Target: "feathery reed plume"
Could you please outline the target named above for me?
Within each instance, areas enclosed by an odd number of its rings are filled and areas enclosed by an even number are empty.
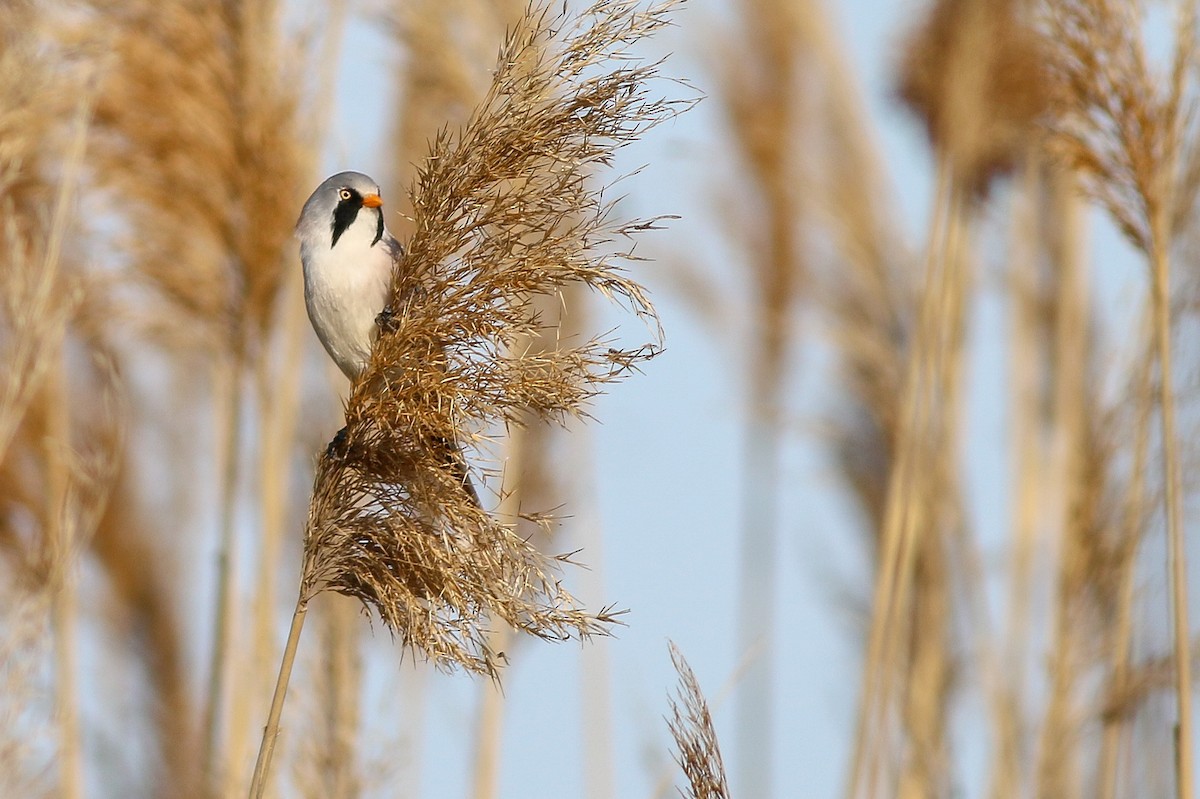
[[[233,603],[237,572],[233,532],[241,458],[245,369],[260,353],[291,240],[293,199],[298,197],[304,174],[296,125],[297,83],[287,81],[280,66],[278,8],[274,0],[217,4],[192,0],[135,0],[119,4],[96,2],[84,36],[102,40],[114,63],[105,77],[96,114],[98,145],[94,160],[98,182],[114,196],[132,233],[119,243],[129,256],[132,277],[164,299],[172,322],[157,331],[167,345],[181,351],[199,347],[215,356],[219,427],[216,451],[221,480],[214,621],[201,758],[213,792],[230,771],[223,762],[237,745],[222,750],[229,679],[235,657]]]
[[[547,570],[553,565],[472,502],[447,460],[446,442],[477,434],[491,422],[520,423],[526,410],[549,420],[580,412],[603,384],[619,379],[654,349],[618,350],[596,339],[582,346],[532,356],[509,348],[509,342],[538,328],[525,312],[528,299],[579,281],[628,304],[639,316],[654,316],[641,287],[621,273],[617,258],[633,259],[632,252],[611,256],[604,248],[611,239],[654,228],[653,222],[614,223],[602,194],[584,181],[594,168],[607,165],[616,149],[677,110],[676,104],[647,96],[654,67],[636,64],[593,75],[606,59],[626,57],[627,46],[665,24],[670,3],[642,11],[632,4],[603,0],[593,5],[560,42],[555,32],[566,21],[543,10],[524,17],[505,45],[492,88],[459,137],[440,135],[413,194],[416,229],[394,277],[391,305],[367,370],[349,397],[346,432],[320,460],[306,538],[305,594],[331,589],[361,598],[401,638],[439,663],[495,675],[496,661],[484,647],[479,612],[486,609],[518,629],[552,639],[599,633],[613,619],[580,612]]]
[[[787,0],[742,0],[737,6],[740,30],[732,54],[722,63],[721,98],[732,137],[748,179],[746,188],[762,210],[747,246],[748,284],[752,292],[752,324],[745,347],[747,369],[740,508],[737,644],[742,653],[757,653],[741,684],[736,705],[736,786],[751,797],[771,794],[774,657],[773,647],[776,599],[775,575],[780,499],[781,425],[789,360],[793,352],[796,303],[806,283],[806,266],[798,247],[800,208],[795,188],[800,172],[793,141],[799,116],[802,54],[797,44],[803,11]]]
[[[617,150],[688,105],[650,95],[657,65],[638,61],[629,48],[667,24],[673,1],[642,9],[636,3],[599,0],[574,19],[532,6],[507,37],[489,91],[458,135],[439,134],[412,190],[415,230],[393,276],[390,306],[380,315],[380,336],[347,404],[345,429],[319,459],[305,535],[305,555],[298,601],[254,778],[254,796],[262,796],[290,670],[309,601],[324,590],[359,598],[403,644],[438,664],[497,677],[500,654],[487,648],[487,625],[494,619],[542,639],[560,640],[604,634],[618,620],[610,607],[593,614],[580,609],[555,574],[568,557],[547,558],[515,530],[478,507],[465,487],[464,466],[453,457],[453,441],[475,441],[496,424],[520,424],[527,414],[552,420],[585,413],[587,401],[654,353],[653,345],[621,350],[598,340],[537,355],[513,349],[512,341],[536,332],[539,322],[526,313],[529,300],[579,282],[629,306],[635,314],[653,322],[655,314],[641,287],[624,274],[621,264],[635,259],[632,250],[612,253],[612,241],[655,228],[655,220],[617,222],[604,192],[588,182],[595,170],[610,165]]]
[[[1172,244],[1176,230],[1193,207],[1198,185],[1195,113],[1196,3],[1184,2],[1178,6],[1174,46],[1167,76],[1160,76],[1148,61],[1142,41],[1141,6],[1102,0],[1047,0],[1041,4],[1042,21],[1054,45],[1050,63],[1058,86],[1050,126],[1058,152],[1080,173],[1085,189],[1111,216],[1116,224],[1147,258],[1159,370],[1160,431],[1174,660],[1177,721],[1175,763],[1176,795],[1182,799],[1195,796],[1186,558],[1172,366],[1170,289]]]
[[[680,791],[681,796],[697,799],[728,799],[729,795],[723,762],[708,706],[695,676],[679,649],[671,642],[669,646],[672,661],[680,680],[676,699],[671,700],[672,715],[667,722],[677,749],[676,760],[688,780],[688,792]]]
[[[390,196],[405,197],[414,177],[418,162],[427,154],[428,144],[443,127],[458,127],[464,122],[487,90],[491,75],[492,57],[505,32],[526,11],[527,1],[521,0],[401,0],[391,12],[387,22],[405,52],[391,147],[395,159],[391,181],[397,190]],[[404,208],[395,231],[402,240],[412,233],[410,209]]]
[[[1044,659],[1032,655],[1042,647],[1043,636],[1063,647],[1049,655],[1056,667],[1048,677],[1071,689],[1090,663],[1081,654],[1071,626],[1042,625],[1036,609],[1044,603],[1063,610],[1052,619],[1058,623],[1085,604],[1063,607],[1074,598],[1062,593],[1062,579],[1082,579],[1077,563],[1064,560],[1080,530],[1078,500],[1095,489],[1081,480],[1107,468],[1111,449],[1090,445],[1088,414],[1103,411],[1085,396],[1097,358],[1081,251],[1081,216],[1070,176],[1046,163],[1043,152],[1028,151],[1024,160],[1019,194],[1015,194],[1007,280],[1012,312],[1010,346],[1013,507],[1007,613],[995,652],[991,697],[995,737],[990,796],[1004,797],[1033,790],[1034,739],[1029,687],[1038,679]],[[1071,725],[1079,719],[1046,709],[1041,718]],[[1066,767],[1080,754],[1076,745],[1051,762]],[[1061,744],[1065,738],[1045,734],[1041,740]],[[1057,704],[1058,711],[1072,706],[1068,700]]]

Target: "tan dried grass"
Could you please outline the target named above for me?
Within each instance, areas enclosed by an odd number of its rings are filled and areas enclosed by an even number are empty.
[[[672,662],[679,676],[678,697],[671,700],[671,715],[668,719],[668,725],[677,749],[675,759],[687,778],[688,789],[679,793],[692,799],[727,799],[730,795],[718,741],[707,703],[695,676],[679,649],[671,642],[670,651]]]

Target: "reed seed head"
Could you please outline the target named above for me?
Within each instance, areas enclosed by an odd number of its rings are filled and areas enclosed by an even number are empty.
[[[615,151],[687,105],[651,96],[657,65],[636,61],[628,48],[664,25],[675,1],[643,9],[628,1],[598,0],[576,18],[532,6],[507,37],[489,90],[460,132],[439,134],[412,190],[414,232],[393,277],[388,319],[347,405],[345,432],[319,462],[306,539],[305,592],[332,590],[358,597],[405,643],[442,665],[495,675],[500,655],[486,646],[487,627],[495,620],[545,639],[584,638],[607,631],[617,620],[611,609],[586,613],[560,583],[557,572],[568,557],[547,557],[509,525],[490,516],[466,490],[458,446],[478,444],[500,426],[585,415],[587,401],[654,353],[654,345],[619,350],[599,338],[536,353],[516,345],[545,325],[529,308],[535,296],[557,297],[568,286],[580,283],[624,304],[655,325],[656,316],[642,288],[624,273],[622,264],[636,260],[631,247],[622,252],[613,246],[655,226],[653,220],[618,222],[603,187],[592,182],[596,171],[611,164]]]

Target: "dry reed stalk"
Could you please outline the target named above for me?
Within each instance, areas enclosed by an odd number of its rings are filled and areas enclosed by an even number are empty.
[[[665,25],[676,1],[643,9],[633,3],[599,0],[575,18],[532,7],[508,36],[486,96],[458,135],[439,134],[412,190],[415,230],[393,277],[391,300],[367,368],[351,390],[344,429],[319,460],[305,536],[305,555],[298,600],[252,784],[253,797],[263,793],[291,669],[309,602],[322,591],[333,591],[360,599],[403,643],[438,665],[498,677],[498,654],[487,648],[487,627],[494,620],[550,641],[603,635],[617,620],[610,607],[593,614],[580,609],[555,574],[568,557],[547,558],[514,530],[476,505],[446,458],[446,442],[471,441],[497,424],[518,424],[528,412],[548,421],[581,414],[594,395],[654,353],[653,346],[624,351],[597,339],[537,357],[512,350],[512,342],[537,330],[525,311],[531,298],[580,282],[654,320],[645,292],[620,269],[633,253],[611,251],[611,242],[655,227],[654,220],[619,223],[603,191],[587,181],[592,172],[610,164],[616,150],[687,105],[650,95],[657,65],[638,61],[629,48]]]
[[[230,752],[221,749],[226,730],[227,675],[238,650],[232,646],[235,580],[233,531],[240,474],[243,374],[260,352],[279,282],[284,250],[290,250],[291,200],[299,195],[301,178],[294,118],[298,88],[287,84],[279,64],[277,10],[273,0],[224,5],[182,0],[166,3],[137,0],[119,5],[97,3],[84,38],[102,37],[115,63],[105,80],[96,118],[100,136],[95,168],[99,182],[113,192],[136,236],[123,243],[137,280],[155,290],[173,313],[170,346],[183,350],[197,345],[215,353],[227,388],[217,412],[224,420],[217,448],[222,453],[216,588],[217,608],[211,648],[202,758],[211,793],[224,791]]]
[[[1009,251],[1010,325],[1011,427],[1013,470],[1015,483],[1008,590],[1009,599],[1002,641],[1000,684],[994,690],[994,727],[996,736],[991,771],[989,795],[995,799],[1018,795],[1027,781],[1024,774],[1027,663],[1034,640],[1030,610],[1035,583],[1034,564],[1043,523],[1044,487],[1041,384],[1044,360],[1040,343],[1046,335],[1041,310],[1044,300],[1039,271],[1039,193],[1041,178],[1038,159],[1027,155],[1021,173],[1021,192],[1014,198],[1013,223]]]
[[[1104,613],[1095,607],[1108,591],[1097,587],[1107,575],[1105,549],[1109,546],[1111,527],[1105,501],[1105,487],[1111,479],[1113,438],[1106,437],[1098,421],[1107,416],[1096,398],[1092,365],[1096,360],[1084,266],[1079,255],[1079,214],[1070,195],[1074,181],[1062,174],[1051,186],[1051,202],[1058,202],[1049,214],[1056,222],[1057,247],[1051,241],[1055,285],[1051,406],[1054,435],[1048,463],[1053,533],[1058,541],[1055,610],[1048,655],[1050,698],[1044,715],[1037,755],[1034,787],[1040,797],[1077,797],[1083,789],[1082,777],[1081,716],[1078,694],[1092,658],[1087,625],[1093,619],[1103,635]]]
[[[688,780],[688,792],[680,791],[681,796],[697,799],[726,799],[730,796],[719,746],[709,710],[695,675],[674,643],[669,643],[671,658],[680,680],[677,697],[671,700],[672,715],[667,722],[678,751],[675,758]]]
[[[230,726],[226,706],[237,706],[227,686],[234,674],[234,654],[238,649],[235,639],[239,614],[235,615],[238,561],[234,538],[234,524],[240,475],[239,463],[242,443],[243,409],[242,365],[236,357],[215,362],[213,379],[217,401],[214,430],[216,434],[213,449],[219,488],[218,529],[214,623],[208,666],[208,675],[202,727],[203,732],[201,761],[208,794],[214,797],[227,795],[230,791],[226,783],[233,775],[221,750],[223,733]],[[231,756],[234,748],[231,740],[226,749]]]
[[[500,686],[493,682],[481,686],[478,709],[474,726],[474,753],[472,759],[472,785],[470,795],[473,799],[495,799],[499,796],[504,720],[504,696]],[[512,637],[505,629],[495,629],[488,638],[487,644],[493,651],[506,653]]]
[[[769,796],[774,765],[772,751],[775,608],[777,604],[775,572],[780,500],[781,417],[783,412],[783,393],[794,343],[796,301],[807,280],[797,240],[800,212],[795,187],[800,172],[792,143],[800,111],[800,50],[797,46],[800,10],[780,0],[743,0],[736,5],[740,30],[729,45],[737,53],[726,61],[719,76],[725,116],[747,178],[746,188],[759,206],[759,223],[747,245],[752,320],[745,346],[748,350],[740,497],[737,635],[739,651],[758,653],[742,684],[736,712],[737,746],[737,786],[749,796]]]
[[[867,797],[873,794],[881,746],[872,733],[884,734],[878,721],[887,702],[880,684],[890,659],[885,654],[885,631],[892,621],[890,607],[894,601],[899,566],[905,545],[905,521],[910,515],[906,502],[911,503],[917,494],[912,482],[914,442],[922,440],[911,430],[917,420],[919,376],[923,374],[924,350],[931,346],[929,318],[935,305],[937,264],[933,243],[941,237],[943,181],[939,181],[939,200],[935,205],[930,236],[931,246],[919,323],[910,353],[901,395],[901,408],[897,418],[896,461],[889,475],[881,530],[876,582],[872,604],[870,632],[865,660],[854,751],[852,756],[847,798],[856,799],[865,787]]]
[[[1119,579],[1116,619],[1109,661],[1108,694],[1116,694],[1124,690],[1130,679],[1132,653],[1135,574],[1138,550],[1146,523],[1147,507],[1145,480],[1154,389],[1151,367],[1154,360],[1149,355],[1153,347],[1146,345],[1146,357],[1141,358],[1134,385],[1135,420],[1134,425],[1134,450],[1129,482],[1123,509],[1123,545],[1118,559]],[[1103,737],[1098,765],[1099,799],[1117,799],[1119,787],[1119,757],[1129,734],[1128,713],[1103,712]]]
[[[59,745],[58,760],[61,792],[64,799],[79,799],[83,794],[83,768],[77,684],[76,624],[77,614],[75,567],[76,543],[66,521],[69,482],[68,465],[61,450],[68,446],[69,420],[63,364],[65,353],[57,352],[52,355],[58,363],[47,377],[43,398],[47,417],[46,434],[43,443],[46,467],[44,505],[42,522],[51,549],[51,630],[54,637],[55,711],[59,726]]]
[[[906,742],[896,791],[903,797],[944,795],[948,791],[947,706],[953,670],[953,642],[950,635],[950,569],[963,567],[952,563],[952,541],[965,535],[961,510],[957,507],[956,458],[961,401],[960,380],[965,304],[970,294],[966,198],[951,189],[940,256],[942,260],[940,284],[934,289],[937,332],[926,366],[926,394],[915,407],[918,428],[929,440],[913,448],[908,512],[902,517],[891,616],[883,641],[880,695],[886,704],[894,681],[899,681],[898,704]],[[888,706],[881,704],[881,719],[886,723]]]
[[[1037,795],[1055,797],[1094,795],[1096,787],[1083,781],[1092,764],[1084,762],[1087,725],[1106,720],[1111,711],[1100,702],[1085,700],[1096,667],[1106,660],[1104,649],[1115,647],[1128,632],[1113,628],[1114,614],[1125,600],[1127,573],[1136,554],[1143,519],[1131,525],[1127,494],[1130,488],[1122,482],[1128,479],[1136,492],[1140,474],[1125,476],[1118,472],[1117,449],[1131,414],[1123,408],[1104,409],[1096,399],[1099,395],[1090,365],[1093,359],[1087,355],[1081,358],[1084,374],[1073,379],[1068,375],[1076,366],[1064,368],[1066,380],[1078,397],[1056,398],[1057,412],[1068,408],[1084,421],[1072,432],[1072,418],[1058,422],[1074,442],[1067,442],[1073,456],[1062,463],[1077,470],[1076,475],[1065,474],[1067,485],[1061,523],[1064,550],[1060,557],[1053,636],[1050,645],[1049,701],[1044,720],[1038,754]],[[1074,336],[1089,351],[1087,326]],[[1144,450],[1134,457],[1145,458]]]
[[[1172,368],[1170,294],[1172,242],[1180,224],[1193,207],[1198,183],[1194,141],[1195,91],[1191,83],[1196,61],[1195,3],[1185,0],[1179,5],[1174,46],[1167,76],[1159,76],[1147,59],[1141,36],[1141,7],[1102,0],[1063,0],[1043,3],[1044,23],[1055,45],[1053,57],[1061,88],[1050,124],[1063,157],[1079,171],[1088,192],[1147,259],[1160,377],[1161,450],[1168,547],[1167,559],[1174,654],[1177,723],[1175,757],[1176,795],[1184,799],[1194,797],[1193,745],[1185,536],[1182,528],[1180,471]]]
[[[1069,524],[1081,490],[1081,455],[1089,452],[1080,424],[1095,409],[1083,402],[1087,367],[1094,359],[1086,285],[1082,271],[1080,218],[1069,176],[1048,167],[1042,154],[1030,151],[1026,157],[1021,204],[1014,227],[1010,278],[1013,312],[1010,334],[1014,367],[1013,423],[1016,446],[1013,463],[1017,507],[1012,536],[1013,556],[1008,589],[1008,611],[993,698],[997,747],[993,762],[990,794],[998,798],[1035,790],[1029,767],[1035,748],[1028,735],[1032,705],[1028,702],[1033,653],[1045,632],[1030,611],[1041,603],[1044,587],[1055,582],[1046,572],[1062,562],[1062,543],[1075,528]],[[1078,670],[1056,678],[1070,684],[1082,678],[1087,661],[1055,650],[1048,657]],[[1079,643],[1071,628],[1060,628],[1064,644]],[[1072,749],[1063,760],[1042,760],[1052,768],[1063,765],[1075,754]],[[1065,740],[1044,732],[1041,741],[1063,744]],[[1055,600],[1070,599],[1060,584]],[[1065,722],[1061,713],[1047,715]]]

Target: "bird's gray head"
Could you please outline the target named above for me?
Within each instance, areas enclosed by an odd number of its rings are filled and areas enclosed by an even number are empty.
[[[318,186],[306,201],[296,226],[298,238],[312,246],[322,243],[329,249],[333,249],[351,228],[362,231],[363,235],[372,237],[370,243],[372,247],[384,237],[385,230],[379,186],[373,179],[361,173],[350,171],[333,175]]]

